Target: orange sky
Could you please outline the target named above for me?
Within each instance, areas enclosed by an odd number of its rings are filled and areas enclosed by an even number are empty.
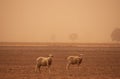
[[[111,42],[111,38],[110,36],[112,31],[116,28],[120,28],[120,0],[0,0],[0,42],[71,42],[70,37],[69,39],[70,34],[75,33],[79,36],[78,37],[75,42],[84,43],[100,43]]]

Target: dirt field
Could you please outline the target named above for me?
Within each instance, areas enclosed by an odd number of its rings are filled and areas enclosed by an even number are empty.
[[[1,46],[0,49],[0,79],[120,79],[120,47],[87,47],[69,46]],[[35,65],[35,61],[37,57],[42,56],[46,56],[50,53],[54,55],[52,67],[51,65],[51,73],[49,74],[47,69],[46,71],[46,67],[42,67],[42,69],[41,73],[35,73],[34,69]],[[82,53],[84,54],[83,59],[83,61],[80,67],[80,70],[77,69],[77,66],[71,66],[69,72],[65,70],[66,63],[65,57],[69,56],[70,55],[79,55],[77,54]]]

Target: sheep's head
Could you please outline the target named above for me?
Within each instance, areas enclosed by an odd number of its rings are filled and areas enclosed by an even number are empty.
[[[51,54],[49,54],[49,57],[53,57],[53,55]]]

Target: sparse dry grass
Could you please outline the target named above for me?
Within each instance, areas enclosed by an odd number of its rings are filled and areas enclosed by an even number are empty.
[[[120,51],[119,47],[115,49],[115,48],[110,49],[102,48],[81,48],[83,49],[76,47],[37,47],[0,47],[0,79],[120,79]],[[49,74],[46,68],[46,67],[41,68],[42,70],[41,75],[38,71],[38,73],[35,73],[34,69],[35,65],[35,61],[38,56],[46,56],[50,53],[52,53],[54,56],[53,65],[52,63],[51,69],[51,73]],[[69,68],[72,70],[66,71],[65,69],[66,63],[67,63],[65,59],[68,55],[77,55],[80,53],[84,53],[83,61],[80,67],[80,70],[77,69],[77,66],[73,66]],[[93,49],[95,50],[92,50]]]

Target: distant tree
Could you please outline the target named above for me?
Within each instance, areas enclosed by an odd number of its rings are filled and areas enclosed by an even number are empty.
[[[75,41],[78,39],[78,34],[77,33],[74,33],[70,34],[69,38],[70,40]]]
[[[118,41],[116,42],[120,41],[120,28],[116,28],[115,31],[114,29],[111,35],[112,42],[113,41]]]

